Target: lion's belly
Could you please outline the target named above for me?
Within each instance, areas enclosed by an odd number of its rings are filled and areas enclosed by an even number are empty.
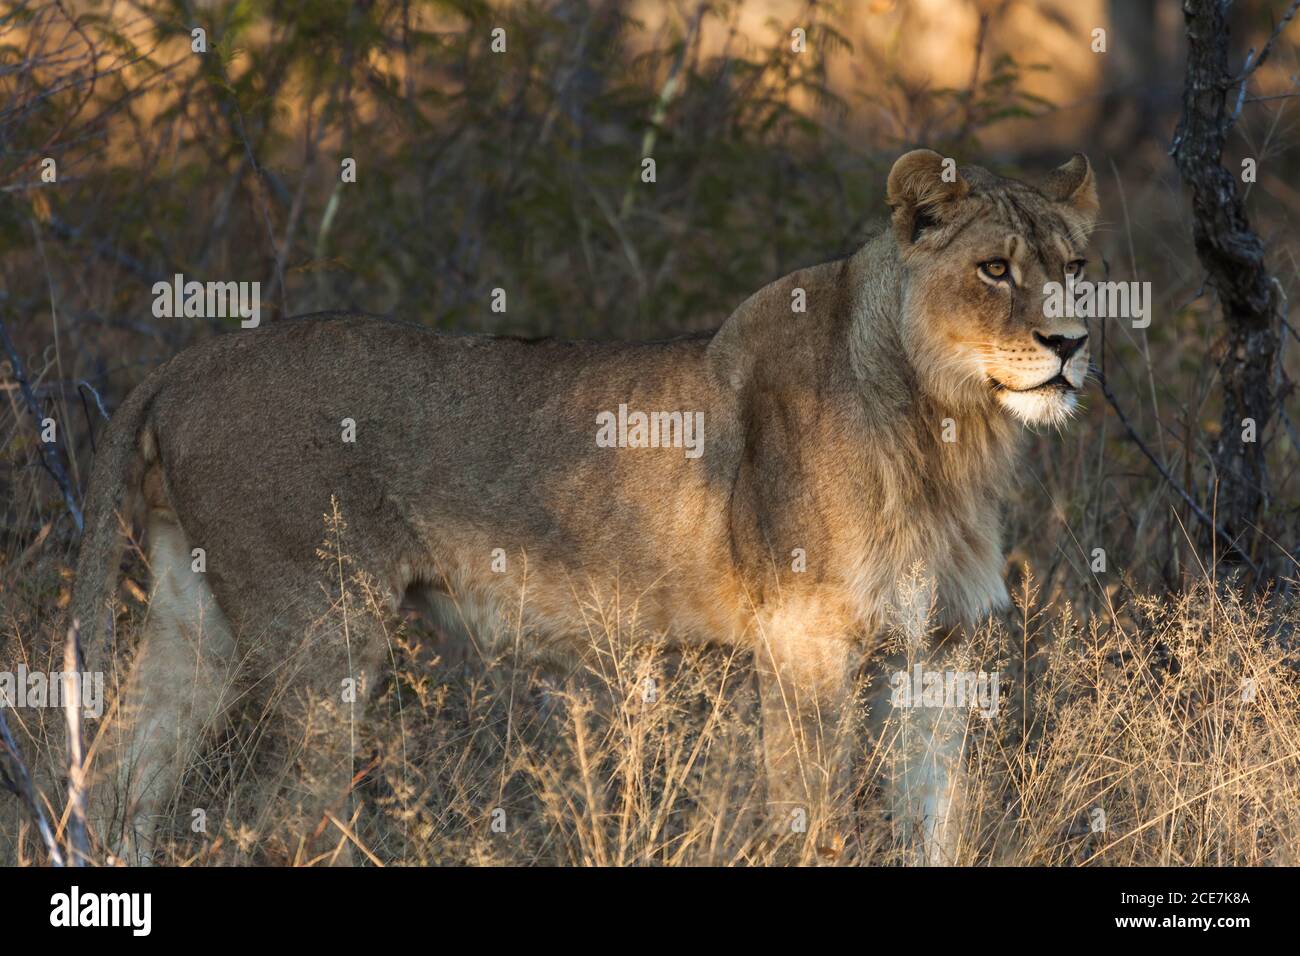
[[[427,593],[428,605],[440,627],[470,638],[484,648],[521,648],[548,656],[581,657],[595,650],[608,651],[654,637],[677,645],[732,642],[743,630],[741,590],[724,562],[710,562],[711,553],[701,540],[699,549],[666,554],[645,542],[621,555],[558,554],[543,547],[489,547],[490,540],[469,536],[452,543],[445,534],[425,558],[402,563],[396,584],[399,591],[417,581]]]

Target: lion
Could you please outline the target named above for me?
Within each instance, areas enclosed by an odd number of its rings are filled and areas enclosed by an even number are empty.
[[[1080,273],[1099,206],[1091,166],[1078,154],[1034,186],[916,149],[896,159],[886,181],[890,221],[851,257],[790,273],[755,292],[712,334],[633,344],[441,334],[420,326],[347,313],[324,313],[216,337],[186,349],[148,375],[114,415],[94,464],[72,607],[89,657],[106,659],[124,535],[139,508],[153,581],[149,615],[120,700],[124,841],[147,860],[162,812],[204,733],[284,674],[315,701],[312,738],[291,756],[295,818],[308,834],[349,785],[356,726],[386,650],[381,617],[331,614],[346,588],[341,570],[319,556],[324,516],[337,509],[351,569],[364,573],[390,611],[415,594],[448,626],[461,625],[486,642],[515,631],[546,652],[581,655],[589,650],[580,598],[618,590],[635,595],[640,621],[677,642],[752,649],[758,677],[768,794],[773,813],[833,803],[845,756],[836,736],[856,666],[898,609],[897,584],[915,567],[927,568],[933,632],[977,623],[1006,603],[999,512],[1017,476],[1026,426],[1063,424],[1076,408],[1088,369],[1087,329],[1074,319],[1044,318],[1044,284]],[[944,862],[960,755],[947,752],[890,785],[916,803],[928,861]]]

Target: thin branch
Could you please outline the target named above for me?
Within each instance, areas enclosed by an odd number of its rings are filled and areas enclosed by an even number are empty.
[[[1238,78],[1244,82],[1252,74],[1259,69],[1267,59],[1272,51],[1275,43],[1300,8],[1300,0],[1293,0],[1282,19],[1272,31],[1258,58],[1251,63],[1249,57],[1245,66]]]
[[[1258,578],[1261,570],[1237,545],[1234,539],[1215,522],[1174,478],[1153,452],[1149,448],[1135,429],[1119,404],[1117,399],[1106,383],[1104,374],[1094,366],[1091,372],[1100,385],[1104,396],[1115,412],[1121,424],[1129,436],[1165,481],[1179,496],[1201,523],[1216,534]]]
[[[68,775],[67,792],[70,817],[68,825],[68,839],[69,855],[73,866],[84,866],[91,856],[86,817],[86,779],[85,756],[81,731],[81,698],[77,691],[82,686],[86,676],[81,665],[82,657],[79,640],[79,623],[74,619],[67,632],[64,653],[62,681],[63,685],[63,707],[67,724],[68,760]]]
[[[31,816],[46,847],[52,866],[64,867],[63,857],[51,827],[36,797],[30,774],[24,762],[4,717],[5,707],[0,706],[0,756],[7,756],[13,767],[12,777],[0,762],[0,783],[17,795]]]
[[[79,532],[84,531],[84,519],[70,480],[58,452],[57,436],[52,442],[39,441],[40,454],[46,469],[59,485],[66,505]],[[26,378],[21,358],[5,327],[4,322],[0,319],[0,343],[9,358],[12,372],[29,411],[38,427],[43,417],[39,403]]]
[[[676,94],[680,74],[697,36],[704,16],[709,9],[708,4],[700,2],[688,26],[687,34],[669,70],[659,95],[651,118],[643,134],[640,156],[646,158],[652,155],[659,130],[664,123],[669,105]],[[619,209],[618,220],[625,220],[630,213],[635,200],[637,181],[635,177],[624,193]]]

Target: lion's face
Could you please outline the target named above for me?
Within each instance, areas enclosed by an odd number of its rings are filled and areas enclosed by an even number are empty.
[[[1083,279],[1086,247],[1098,206],[1088,161],[1079,155],[1053,173],[1040,188],[997,177],[977,167],[945,168],[942,156],[920,149],[900,158],[889,176],[889,199],[895,210],[893,223],[906,273],[902,320],[906,346],[923,388],[946,404],[963,410],[1002,409],[1029,423],[1061,424],[1075,410],[1088,368],[1087,328],[1077,319],[1046,317],[1047,283],[1063,283]]]

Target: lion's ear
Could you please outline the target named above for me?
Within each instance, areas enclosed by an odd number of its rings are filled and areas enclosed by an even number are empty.
[[[1077,153],[1068,161],[1048,174],[1041,187],[1043,193],[1047,198],[1071,208],[1090,219],[1094,219],[1099,211],[1099,203],[1093,171],[1085,154]]]
[[[901,156],[892,166],[887,183],[887,203],[894,209],[892,221],[900,243],[914,243],[925,229],[942,219],[943,206],[966,195],[970,188],[958,170],[954,160],[948,159],[929,149],[916,149]]]

